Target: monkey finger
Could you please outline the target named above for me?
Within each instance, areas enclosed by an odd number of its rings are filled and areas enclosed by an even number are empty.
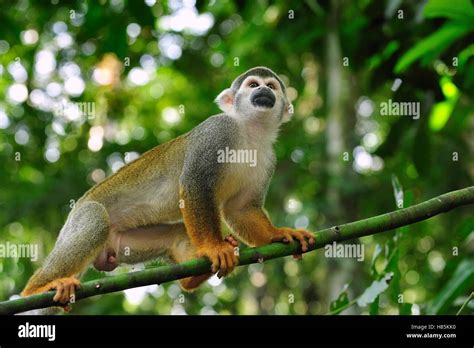
[[[66,303],[65,299],[69,298],[68,297],[68,287],[64,285],[62,280],[58,286],[58,291],[61,290],[61,295],[59,299],[59,302],[62,303]]]
[[[239,263],[239,256],[234,253],[232,255],[232,260],[234,265],[237,266]]]
[[[53,301],[56,302],[61,302],[61,301],[63,294],[63,287],[59,286],[56,289],[56,293],[53,298]]]
[[[225,258],[226,256],[226,262],[227,266],[226,275],[228,275],[232,272],[235,267],[235,264],[233,260],[233,252],[228,252],[230,253],[226,253]]]
[[[212,273],[216,273],[219,269],[220,267],[219,258],[218,256],[211,258],[211,264],[212,262],[211,269]]]
[[[230,274],[233,270],[235,267],[235,263],[233,257],[233,253],[226,253],[226,258],[228,269],[228,273],[226,274]]]
[[[219,268],[217,270],[217,274],[218,278],[222,278],[224,276],[224,272],[223,265],[220,259],[220,256],[218,256],[219,260]]]
[[[228,267],[226,258],[226,254],[225,253],[221,253],[219,256],[220,260],[220,269],[219,273],[223,276],[227,275],[228,271]]]
[[[218,278],[222,278],[228,275],[228,273],[229,273],[227,269],[221,269],[218,273],[218,275],[217,273]]]
[[[297,254],[293,255],[293,258],[297,260],[301,260],[303,259],[303,255],[301,254]]]
[[[301,246],[301,250],[304,252],[306,252],[308,249],[308,245],[306,240],[304,236],[305,235],[298,235],[294,237],[300,242]]]
[[[71,284],[69,288],[69,295],[68,302],[71,302],[75,296],[75,294],[76,286],[73,284]]]
[[[311,233],[307,231],[302,231],[302,232],[306,238],[307,238],[310,245],[314,244],[315,242],[315,236]]]
[[[63,292],[61,302],[65,304],[69,302],[70,296],[70,286],[66,284],[67,285],[63,285]]]

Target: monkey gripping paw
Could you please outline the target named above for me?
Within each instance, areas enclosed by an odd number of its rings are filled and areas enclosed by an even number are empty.
[[[276,234],[271,240],[272,243],[277,242],[282,242],[286,244],[290,243],[296,240],[300,243],[301,247],[301,251],[304,252],[308,251],[308,245],[313,245],[315,242],[315,238],[313,234],[308,231],[301,229],[295,229],[285,227],[276,229]],[[296,254],[292,256],[296,259],[302,259],[302,254]]]
[[[228,236],[221,242],[200,248],[197,256],[205,256],[210,260],[212,273],[217,273],[219,278],[226,276],[232,272],[234,268],[238,265],[239,259],[238,253],[235,248],[238,244],[236,240],[232,236]]]
[[[75,290],[79,288],[80,284],[79,280],[73,277],[66,278],[61,278],[55,280],[48,285],[50,290],[56,289],[56,293],[54,297],[53,296],[53,301],[58,302],[64,305],[64,309],[67,311],[69,307],[67,305],[75,295]]]

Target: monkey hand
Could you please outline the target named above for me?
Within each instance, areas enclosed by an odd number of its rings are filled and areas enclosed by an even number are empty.
[[[238,244],[236,240],[231,236],[227,236],[225,240],[215,243],[205,245],[199,248],[197,255],[207,257],[211,262],[212,273],[217,273],[218,277],[220,278],[229,274],[230,274],[237,265],[239,261],[238,252],[236,252],[235,248]]]
[[[271,242],[282,242],[287,244],[293,242],[294,238],[300,243],[301,247],[301,251],[304,252],[308,251],[308,245],[313,245],[315,242],[315,238],[313,234],[308,231],[301,229],[295,229],[285,227],[281,228],[276,228],[274,237],[272,237]],[[292,256],[296,259],[302,259],[302,254],[296,254]]]
[[[81,286],[79,280],[74,277],[69,277],[67,278],[63,278],[57,279],[48,284],[48,290],[56,290],[55,296],[53,297],[53,301],[58,302],[63,305],[63,307],[67,312],[69,307],[67,305],[75,295],[75,290]]]

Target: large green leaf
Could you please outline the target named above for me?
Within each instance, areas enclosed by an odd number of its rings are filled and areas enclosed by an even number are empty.
[[[446,124],[450,118],[460,96],[459,90],[449,77],[445,76],[440,79],[440,86],[443,93],[447,100],[434,105],[429,118],[429,125],[430,129],[434,131],[438,131],[442,129]]]
[[[398,74],[406,70],[416,61],[426,55],[430,55],[432,59],[436,57],[441,53],[455,41],[463,36],[472,30],[473,30],[474,22],[472,23],[456,21],[449,21],[442,26],[441,28],[422,40],[416,45],[405,53],[398,61],[393,71]]]
[[[460,21],[465,21],[470,22],[474,21],[474,8],[469,0],[430,0],[427,4],[424,9],[424,17],[430,18],[443,17],[453,19]]]
[[[451,278],[442,289],[439,293],[427,307],[427,314],[437,314],[444,313],[453,301],[460,295],[472,288],[474,281],[474,258],[462,260]]]

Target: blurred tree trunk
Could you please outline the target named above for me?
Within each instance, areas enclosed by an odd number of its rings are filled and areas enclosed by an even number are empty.
[[[344,111],[349,110],[350,98],[348,87],[350,82],[347,73],[344,68],[338,29],[341,9],[341,0],[332,0],[328,20],[328,32],[326,44],[326,60],[325,64],[327,75],[327,115],[326,147],[328,160],[327,164],[328,184],[327,192],[328,214],[330,221],[337,221],[343,216],[344,206],[341,197],[342,188],[340,184],[344,181],[345,173],[345,166],[343,160],[343,152],[349,151],[348,140],[349,118]],[[336,259],[329,259],[328,264],[328,290],[326,301],[330,301],[336,298],[341,289],[357,266],[354,262],[346,262]]]
[[[342,155],[346,148],[346,140],[347,136],[344,125],[345,120],[344,115],[345,105],[348,99],[347,87],[347,81],[343,69],[343,60],[341,52],[338,30],[338,22],[340,7],[340,0],[331,0],[331,10],[328,20],[328,32],[326,44],[326,63],[325,63],[327,75],[327,110],[328,114],[327,123],[327,142],[326,146],[328,159],[327,170],[329,178],[329,186],[327,190],[327,197],[331,217],[341,217],[341,203],[340,192],[338,183],[343,173]]]

